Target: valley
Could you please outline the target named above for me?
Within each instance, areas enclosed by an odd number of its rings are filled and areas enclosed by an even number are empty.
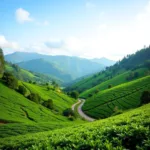
[[[56,71],[54,65],[42,59],[32,59],[34,54],[27,54],[30,59],[24,62],[15,62],[15,64],[9,62],[5,62],[2,50],[1,51],[1,62],[0,71],[1,76],[0,81],[0,149],[73,149],[136,149],[137,147],[140,149],[148,149],[150,145],[148,144],[149,140],[150,108],[150,81],[150,54],[150,47],[147,47],[125,58],[111,66],[108,66],[96,72],[83,74],[74,80],[65,74],[63,75],[62,70]],[[80,66],[81,62],[86,61],[81,59],[78,66],[81,70],[92,63],[88,61],[86,65]],[[67,60],[73,58],[65,57]],[[143,60],[138,57],[143,56]],[[13,54],[16,60],[17,56]],[[35,54],[39,57],[42,55]],[[131,61],[136,63],[130,64]],[[51,56],[43,56],[48,58]],[[24,65],[30,68],[23,67]],[[58,56],[60,60],[62,57]],[[19,53],[20,58],[21,53]]]

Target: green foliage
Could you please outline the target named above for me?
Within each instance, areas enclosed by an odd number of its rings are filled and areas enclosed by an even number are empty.
[[[113,87],[112,86],[111,84],[109,85],[108,86],[109,89]]]
[[[41,102],[41,97],[36,93],[31,93],[28,95],[28,99],[29,99],[34,102],[37,103],[37,104]]]
[[[0,78],[3,73],[4,71],[4,57],[2,49],[0,47]]]
[[[97,89],[100,85],[101,89],[99,90],[102,90],[107,89],[109,84],[113,84],[113,86],[115,86],[125,82],[145,76],[145,71],[149,70],[150,62],[149,64],[150,56],[150,47],[148,47],[143,49],[142,49],[134,54],[130,55],[128,55],[123,59],[122,60],[117,62],[115,65],[108,67],[104,70],[100,72],[93,75],[87,77],[83,79],[81,79],[74,83],[65,90],[67,91],[71,91],[75,90],[79,91],[81,97],[87,97],[89,93],[88,94],[84,93],[91,89],[95,90],[94,88],[96,87]],[[131,72],[136,72],[133,78],[132,74],[130,77]],[[103,82],[107,83],[107,86],[103,84],[105,83]],[[103,86],[101,85],[102,83],[103,85]]]
[[[52,149],[68,149],[66,150],[72,149],[77,150],[82,149],[86,150],[90,149],[111,150],[122,150],[129,149],[136,150],[134,149],[143,150],[148,150],[150,146],[149,140],[150,138],[150,132],[149,128],[150,120],[149,113],[150,115],[150,103],[137,109],[127,112],[123,114],[106,119],[101,120],[90,123],[83,124],[56,130],[34,134],[30,134],[22,136],[11,137],[0,139],[0,149],[30,149],[34,150],[41,149],[47,150]]]
[[[24,134],[35,132],[46,131],[50,130],[64,127],[68,126],[73,125],[67,118],[54,111],[49,110],[41,105],[39,104],[34,103],[25,97],[14,90],[11,89],[6,86],[0,82],[0,137],[7,137]],[[31,84],[31,88],[35,93],[38,92],[33,89],[37,89],[39,94],[42,98],[47,99],[54,98],[54,107],[59,111],[65,110],[67,108],[71,107],[71,106],[74,102],[74,100],[70,98],[66,95],[59,93],[59,98],[56,94],[58,94],[58,93],[51,91],[46,91],[46,89],[44,86],[40,86]],[[29,89],[26,85],[27,93],[25,94],[29,94]],[[25,87],[20,81],[19,84]]]
[[[140,99],[141,100],[141,104],[145,104],[150,103],[150,91],[143,91],[143,92]]]
[[[126,80],[130,81],[131,80],[135,79],[139,77],[139,73],[137,72],[131,72],[126,78]]]
[[[74,116],[74,113],[71,108],[67,108],[67,109],[63,111],[63,115],[69,117],[70,116]]]
[[[4,73],[2,79],[8,87],[12,88],[13,89],[17,89],[18,85],[18,81],[11,73],[5,72]]]
[[[27,87],[25,88],[28,89],[29,93],[38,93],[40,96],[42,100],[43,101],[47,101],[48,99],[52,99],[53,101],[53,110],[60,114],[62,114],[63,110],[67,109],[67,108],[71,107],[72,104],[75,103],[75,100],[66,95],[60,91],[54,90],[52,90],[53,88],[53,86],[49,85],[50,89],[50,90],[47,90],[47,86],[43,85],[37,85],[31,84],[24,82],[22,82],[23,86]]]
[[[86,98],[87,98],[89,94],[93,94],[92,95],[94,94],[96,89],[99,89],[101,91],[108,89],[108,85],[112,84],[113,86],[114,87],[120,84],[128,82],[126,79],[132,71],[127,71],[114,77],[113,78],[103,82],[92,88],[87,90],[80,94],[81,97]],[[136,69],[135,72],[138,72],[139,76],[139,78],[145,76],[145,72],[149,71],[145,68],[139,68],[141,69]]]
[[[80,94],[76,91],[72,91],[71,93],[70,91],[70,96],[73,98],[78,99],[79,95]]]
[[[46,100],[48,101],[44,101],[42,105],[50,109],[53,109],[53,100],[51,99]]]
[[[102,91],[97,94],[93,95],[93,96],[88,98],[85,102],[82,108],[85,113],[90,116],[97,119],[101,118],[105,118],[115,114],[122,113],[122,111],[129,110],[127,109],[135,108],[139,106],[141,102],[140,98],[144,90],[145,91],[146,91],[150,89],[150,76],[147,76],[128,83],[125,83],[109,89],[105,90]],[[147,97],[148,96],[144,96],[143,99]],[[115,111],[115,109],[117,106],[117,111]]]
[[[25,70],[19,67],[18,65],[14,64],[13,64],[6,62],[5,64],[5,68],[6,72],[9,72],[19,80],[20,80],[31,83],[36,82],[38,84],[43,84],[48,82],[52,80],[53,78],[51,76],[45,75],[38,73],[33,72]],[[61,81],[56,81],[59,82]]]
[[[25,95],[27,91],[25,87],[21,85],[19,85],[18,90],[18,92],[25,96]]]

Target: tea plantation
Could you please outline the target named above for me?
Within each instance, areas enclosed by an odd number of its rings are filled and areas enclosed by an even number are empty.
[[[135,108],[139,106],[140,104],[140,98],[142,94],[142,92],[150,89],[150,76],[147,76],[128,83],[122,84],[113,88],[108,89],[103,91],[101,91],[97,94],[93,95],[91,98],[87,99],[83,107],[84,112],[90,116],[91,116],[95,118],[105,118],[115,114],[121,113],[123,111],[121,110],[126,110],[131,108]]]
[[[6,149],[4,150],[13,149],[17,149],[42,150],[40,149],[48,150],[52,150],[56,149],[58,150],[62,149],[67,150],[72,149],[85,150],[90,149],[119,150],[132,149],[143,150],[148,150],[150,147],[150,132],[149,128],[150,124],[150,103],[139,108],[129,111],[125,113],[105,119],[98,121],[81,125],[59,129],[47,132],[43,132],[34,134],[29,134],[25,135],[6,138],[0,138],[0,149]]]
[[[61,111],[67,109],[65,108],[70,108],[73,103],[76,101],[72,99],[62,93],[60,93],[56,91],[47,91],[45,86],[40,86],[26,83],[28,87],[32,88],[35,93],[34,89],[35,87],[38,91],[37,92],[42,93],[43,91],[43,95],[41,94],[42,98],[46,100],[49,98],[53,98],[54,108],[56,107],[58,111],[54,110],[51,110],[45,107],[40,104],[33,102],[14,90],[7,87],[4,84],[0,83],[0,137],[5,137],[15,135],[24,134],[33,132],[37,132],[50,130],[64,127],[69,126],[73,124],[72,122],[68,120],[68,118],[63,116]],[[20,84],[23,82],[19,83]]]

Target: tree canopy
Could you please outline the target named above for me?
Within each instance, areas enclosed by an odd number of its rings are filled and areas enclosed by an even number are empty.
[[[3,51],[0,47],[0,74],[3,74],[4,70],[4,58]]]

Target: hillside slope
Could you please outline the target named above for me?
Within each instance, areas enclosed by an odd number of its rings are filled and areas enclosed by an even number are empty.
[[[54,79],[57,83],[61,84],[63,82],[55,77],[53,77],[51,76],[38,73],[29,71],[21,68],[17,65],[15,64],[11,64],[7,62],[5,62],[5,71],[8,72],[9,72],[14,75],[17,79],[28,82],[30,81],[39,83],[40,84],[44,84],[48,82],[52,82]]]
[[[143,68],[137,69],[133,70],[135,71],[130,70],[115,76],[115,77],[112,78],[101,83],[95,86],[94,87],[87,90],[86,90],[80,94],[80,97],[85,98],[87,98],[95,94],[100,91],[105,90],[109,88],[109,86],[114,87],[120,84],[130,82],[136,79],[146,76],[148,74],[146,74],[149,70],[148,68],[144,67]],[[131,79],[127,79],[130,77],[132,77]],[[93,81],[92,79],[91,82]]]
[[[150,66],[150,47],[142,49],[141,50],[136,52],[135,54],[129,55],[120,61],[115,64],[115,65],[108,67],[106,67],[106,69],[100,72],[83,79],[82,79],[79,81],[74,83],[68,87],[67,86],[66,91],[71,91],[76,90],[80,92],[81,93],[84,91],[96,86],[106,81],[114,78],[115,77],[128,71],[132,71],[134,73],[130,75],[133,76],[135,75],[133,74],[137,72],[135,71],[141,68],[146,68],[148,69],[143,72],[143,75],[145,75],[149,74]],[[126,80],[127,83],[130,80]]]
[[[147,76],[128,83],[126,83],[116,86],[116,87],[101,91],[94,95],[90,98],[86,100],[84,105],[83,107],[83,111],[88,115],[95,118],[105,118],[110,116],[116,113],[116,114],[122,111],[122,110],[126,110],[131,108],[135,108],[139,106],[140,104],[140,98],[142,94],[143,91],[148,91],[150,88],[150,76]]]
[[[68,81],[72,80],[72,79],[70,75],[66,73],[61,71],[61,70],[56,68],[55,65],[51,64],[53,63],[48,62],[43,59],[37,59],[35,60],[31,60],[26,62],[22,62],[17,64],[18,65],[22,68],[32,71],[48,75],[52,75],[50,76],[55,77],[59,79],[64,81]]]
[[[51,110],[26,98],[22,95],[15,91],[7,87],[0,82],[0,133],[1,133],[0,137],[5,137],[15,135],[24,134],[33,132],[37,132],[50,130],[67,126],[72,125],[68,119],[67,117],[62,116],[62,111],[66,109],[66,108],[70,108],[73,103],[75,103],[75,101],[62,93],[61,93],[54,91],[55,92],[44,90],[47,88],[45,87],[39,87],[35,85],[30,85],[27,83],[23,83],[28,86],[30,90],[33,89],[32,92],[37,92],[44,99],[42,100],[52,99],[54,104],[54,110]],[[30,92],[27,88],[27,95]],[[22,82],[18,83],[21,84]]]
[[[75,100],[71,98],[66,95],[60,90],[58,88],[58,91],[53,89],[54,88],[46,85],[44,86],[45,85],[40,86],[42,85],[36,85],[24,82],[21,82],[22,85],[31,93],[38,93],[42,99],[44,101],[48,101],[46,100],[51,99],[53,102],[54,106],[54,110],[60,113],[61,115],[62,113],[62,111],[68,108],[70,108],[73,103],[75,103]],[[49,88],[49,89],[47,88],[48,86]]]
[[[98,121],[93,122],[78,126],[71,127],[60,129],[54,131],[38,133],[34,134],[28,134],[23,136],[19,136],[0,139],[0,149],[43,149],[47,150],[52,149],[73,149],[77,150],[82,149],[103,149],[110,150],[117,149],[115,150],[133,149],[131,150],[138,149],[143,149],[148,150],[150,146],[149,142],[150,134],[149,126],[150,122],[150,116],[149,118],[150,110],[150,103],[139,108],[130,111],[123,114]]]

